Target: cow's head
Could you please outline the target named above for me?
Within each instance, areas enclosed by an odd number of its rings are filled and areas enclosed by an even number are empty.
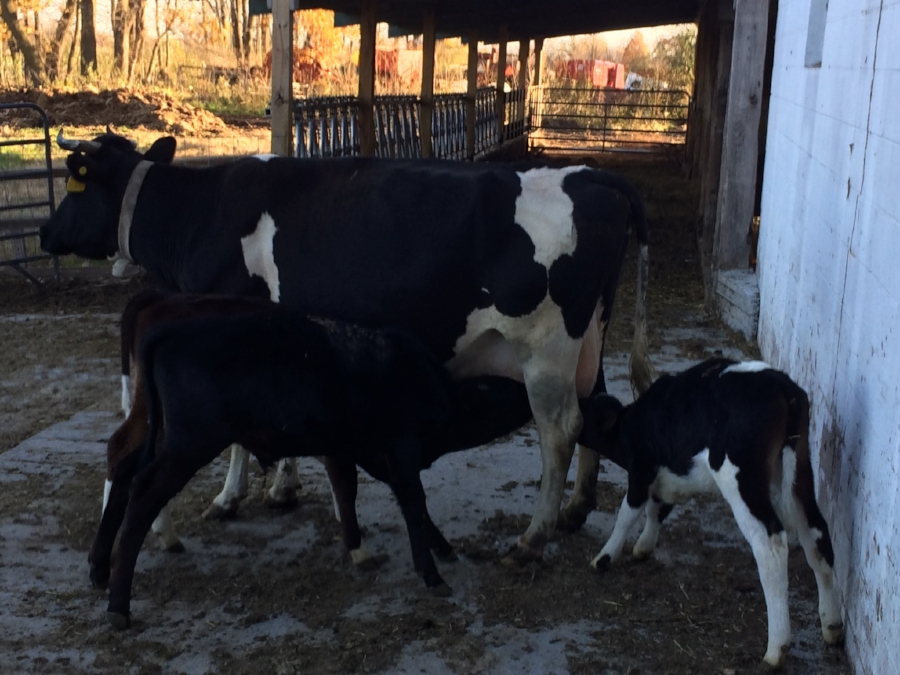
[[[599,393],[589,398],[579,400],[581,410],[584,422],[578,441],[582,445],[602,454],[620,466],[626,467],[626,448],[622,448],[620,430],[626,409],[618,399],[605,393]]]
[[[135,150],[135,144],[123,137],[108,132],[90,141],[65,140],[61,130],[56,140],[61,147],[72,152],[65,161],[69,172],[66,195],[53,216],[40,229],[41,248],[48,253],[59,255],[72,254],[91,259],[104,259],[116,254],[118,247],[118,221],[123,198],[131,173],[142,159],[170,164],[174,156],[176,143],[173,137],[158,138],[144,155]]]

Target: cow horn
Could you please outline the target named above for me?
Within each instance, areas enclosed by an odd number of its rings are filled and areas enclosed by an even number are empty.
[[[96,152],[101,148],[101,144],[96,141],[82,141],[67,139],[63,136],[62,128],[61,127],[56,138],[57,143],[61,148],[72,152],[77,151],[81,151],[90,154]]]

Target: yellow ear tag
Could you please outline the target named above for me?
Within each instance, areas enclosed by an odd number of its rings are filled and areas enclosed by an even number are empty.
[[[70,176],[67,182],[66,189],[68,193],[79,193],[85,191],[86,184],[82,181]]]

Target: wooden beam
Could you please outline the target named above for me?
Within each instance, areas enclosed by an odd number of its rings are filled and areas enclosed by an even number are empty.
[[[532,86],[534,94],[532,101],[532,125],[534,129],[539,129],[542,123],[543,93],[542,87],[543,81],[543,65],[544,53],[543,48],[544,40],[543,36],[535,38],[534,63],[534,70],[532,80]]]
[[[271,130],[271,152],[277,155],[292,156],[292,61],[293,57],[292,40],[292,13],[290,9],[290,0],[272,0],[272,55],[270,116]]]
[[[423,157],[428,158],[433,157],[432,138],[432,117],[434,109],[434,75],[436,34],[435,11],[434,6],[429,6],[424,10],[423,25],[423,58],[421,92],[420,99],[421,103],[419,124]]]
[[[499,145],[504,142],[503,134],[505,123],[505,92],[504,90],[508,40],[508,32],[506,24],[501,24],[499,31],[498,55],[496,89],[496,107],[497,129],[497,138]]]
[[[528,63],[530,52],[530,39],[521,39],[519,42],[519,51],[518,60],[519,70],[517,76],[517,88],[525,91],[520,93],[520,97],[517,101],[516,106],[516,124],[523,134],[527,128],[525,124],[528,80]]]
[[[466,102],[466,159],[473,159],[475,154],[476,128],[477,69],[478,65],[478,36],[477,31],[471,30],[468,35],[467,89]]]
[[[375,122],[374,118],[376,23],[375,0],[362,0],[360,28],[360,47],[358,67],[359,79],[358,99],[359,103],[359,121],[360,155],[365,156],[374,156],[376,148]]]
[[[717,207],[714,264],[717,270],[748,268],[750,248],[747,235],[752,222],[756,189],[759,127],[762,102],[768,19],[769,3],[756,0],[736,0],[733,47],[727,109],[723,137],[721,173]]]

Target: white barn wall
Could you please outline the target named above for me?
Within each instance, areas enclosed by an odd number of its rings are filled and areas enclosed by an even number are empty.
[[[811,0],[779,0],[771,102],[768,126],[758,258],[761,307],[758,340],[765,359],[791,373],[810,393],[813,406],[812,434],[819,501],[832,525],[838,581],[844,598],[848,653],[857,675],[898,672],[900,649],[896,626],[900,623],[900,298],[900,0],[829,0],[821,68],[806,68],[804,62]]]

